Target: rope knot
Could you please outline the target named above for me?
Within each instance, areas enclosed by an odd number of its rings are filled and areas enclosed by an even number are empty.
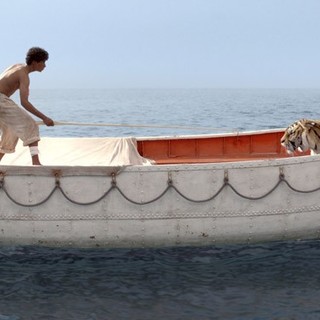
[[[116,187],[117,183],[116,179],[116,175],[113,171],[111,174],[112,179],[111,182],[112,187]]]
[[[224,182],[226,185],[229,181],[228,172],[228,170],[224,170]]]
[[[280,167],[279,170],[279,180],[284,180],[285,179],[285,175],[284,172],[283,167]]]
[[[57,175],[55,175],[55,185],[58,187],[60,187],[60,177]]]
[[[0,188],[3,188],[4,182],[4,180],[5,172],[0,171]]]
[[[53,170],[53,174],[55,178],[55,183],[56,187],[60,187],[60,180],[61,174],[61,170]]]

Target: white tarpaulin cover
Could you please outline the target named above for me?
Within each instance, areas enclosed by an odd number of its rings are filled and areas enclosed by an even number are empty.
[[[41,138],[39,145],[39,157],[42,165],[85,166],[112,166],[135,165],[152,165],[153,161],[142,157],[137,150],[137,143],[136,139],[132,137],[118,138],[48,138]],[[18,165],[23,166],[28,165],[32,165],[29,147],[24,147],[19,139],[15,153],[5,155],[0,163],[2,165]]]

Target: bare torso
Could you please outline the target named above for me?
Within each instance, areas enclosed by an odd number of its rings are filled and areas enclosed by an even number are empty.
[[[12,66],[11,66],[4,71],[0,75],[0,93],[2,93],[9,97],[18,89],[20,88],[21,84],[25,84],[28,88],[29,83],[28,68],[26,65],[22,64],[16,64]]]
[[[29,74],[31,72],[38,71],[40,72],[44,70],[45,66],[45,61],[35,62],[37,61],[32,61],[31,65],[20,64],[16,64],[11,66],[4,71],[0,75],[0,92],[8,97],[14,94],[18,89],[20,94],[20,100],[21,104],[26,110],[44,121],[47,126],[53,126],[54,124],[53,120],[42,113],[36,108],[32,104],[28,99],[29,95],[29,87],[30,83]]]

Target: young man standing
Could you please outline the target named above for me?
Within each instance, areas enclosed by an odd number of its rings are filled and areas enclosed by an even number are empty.
[[[41,165],[39,159],[38,142],[40,139],[39,128],[34,119],[30,116],[29,112],[43,120],[44,124],[48,126],[54,126],[53,120],[42,113],[29,102],[29,83],[30,85],[29,73],[37,71],[42,72],[46,66],[46,62],[49,56],[46,50],[36,47],[32,47],[27,53],[26,60],[26,64],[16,64],[6,69],[0,76],[0,128],[1,132],[0,149],[0,161],[5,153],[13,153],[19,138],[23,141],[23,146],[29,146],[33,165]],[[18,89],[20,93],[20,100],[21,104],[28,112],[22,109],[15,103],[9,97],[17,91]]]

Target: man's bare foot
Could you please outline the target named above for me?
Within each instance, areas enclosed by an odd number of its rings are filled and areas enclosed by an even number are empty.
[[[32,161],[32,164],[35,165],[41,166],[42,164],[38,161]]]
[[[34,154],[36,155],[32,155],[31,159],[32,157],[32,164],[35,165],[41,165],[38,154]]]

